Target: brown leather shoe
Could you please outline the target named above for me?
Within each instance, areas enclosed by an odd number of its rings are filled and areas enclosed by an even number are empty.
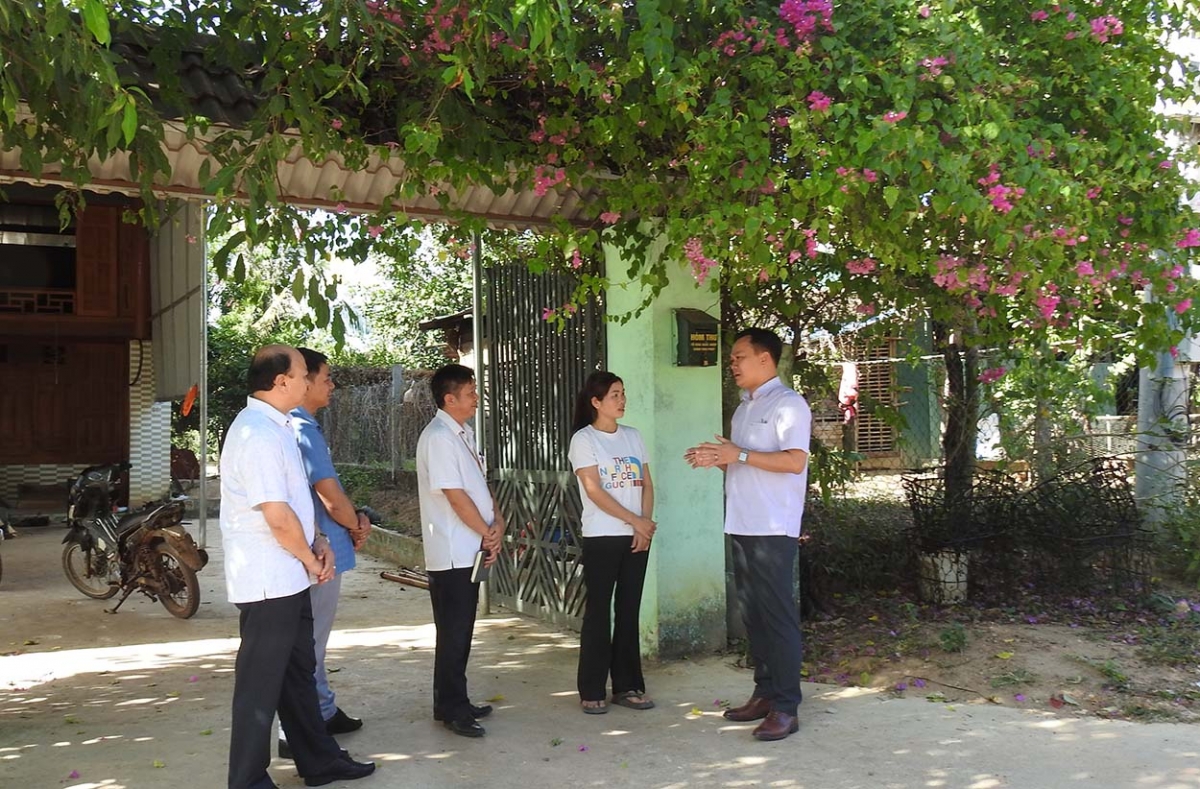
[[[766,718],[752,733],[755,738],[762,741],[770,741],[781,740],[798,731],[798,718],[773,709]]]
[[[770,700],[758,697],[751,697],[746,703],[739,707],[727,709],[723,714],[726,719],[737,722],[748,722],[763,719],[771,712],[771,705]]]

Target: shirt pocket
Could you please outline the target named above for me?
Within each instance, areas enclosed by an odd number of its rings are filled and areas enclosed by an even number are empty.
[[[778,442],[772,426],[769,422],[755,420],[746,424],[744,432],[745,436],[743,448],[752,451],[776,451]]]

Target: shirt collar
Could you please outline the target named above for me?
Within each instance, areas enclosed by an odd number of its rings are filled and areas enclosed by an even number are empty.
[[[439,409],[434,417],[440,419],[458,435],[469,435],[473,437],[474,433],[471,427],[465,424],[461,424],[450,415],[442,409]]]
[[[266,402],[252,396],[247,396],[247,408],[265,414],[275,422],[281,426],[290,427],[290,414],[283,413],[267,403]]]
[[[784,386],[780,378],[776,376],[758,387],[753,394],[746,391],[742,391],[742,401],[758,400],[773,390]]]
[[[314,415],[310,413],[302,406],[299,406],[292,410],[290,416],[308,422],[319,425]]]

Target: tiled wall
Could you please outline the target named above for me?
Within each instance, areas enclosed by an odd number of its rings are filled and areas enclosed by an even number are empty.
[[[170,458],[171,402],[155,402],[155,379],[151,343],[134,340],[130,344],[130,380],[133,384],[130,389],[130,504],[135,507],[168,494],[170,487]]]
[[[171,402],[155,402],[154,370],[150,342],[130,342],[130,381],[135,382],[130,389],[130,460],[133,466],[130,475],[130,503],[135,507],[168,494],[170,487],[170,456]],[[50,485],[61,484],[78,473],[83,465],[46,465],[0,466],[0,498],[15,506],[20,485]]]
[[[82,467],[74,465],[54,465],[46,464],[21,466],[8,465],[0,466],[0,498],[13,507],[18,504],[18,487],[24,485],[64,485],[62,508],[65,512],[65,484],[68,479],[78,474]]]

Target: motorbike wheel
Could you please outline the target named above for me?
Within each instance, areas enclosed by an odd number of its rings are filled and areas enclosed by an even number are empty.
[[[90,550],[86,550],[78,543],[72,542],[67,544],[62,556],[62,565],[68,579],[80,592],[89,597],[97,599],[109,599],[119,591],[119,587],[108,582],[107,561]],[[90,567],[92,574],[87,573]]]
[[[182,619],[187,619],[194,615],[198,609],[200,603],[198,579],[194,572],[187,566],[183,564],[175,550],[166,543],[161,543],[155,548],[156,576],[161,582],[162,586],[156,593],[164,608],[172,615]]]

